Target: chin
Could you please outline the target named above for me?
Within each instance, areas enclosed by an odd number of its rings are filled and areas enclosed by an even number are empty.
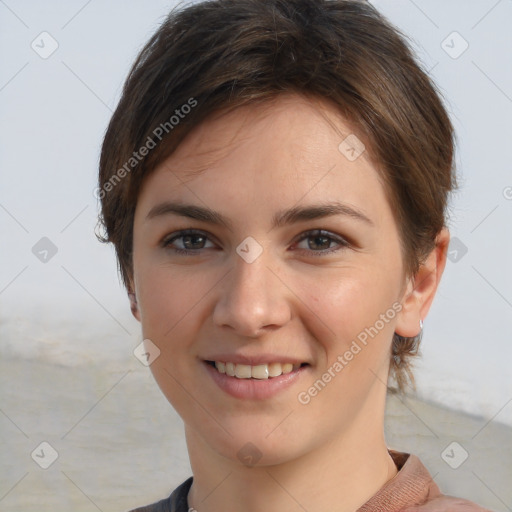
[[[253,428],[237,428],[231,423],[225,427],[232,435],[226,434],[224,430],[218,428],[214,431],[209,428],[201,433],[205,442],[219,455],[242,466],[253,467],[260,467],[271,466],[286,463],[302,455],[307,450],[304,444],[304,437],[297,440],[288,436],[283,432],[280,433],[271,429],[263,429],[257,425]],[[212,435],[212,431],[218,435]]]

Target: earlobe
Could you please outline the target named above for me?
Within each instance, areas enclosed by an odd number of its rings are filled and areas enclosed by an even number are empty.
[[[140,314],[136,297],[135,293],[131,292],[128,292],[128,296],[130,301],[130,306],[132,314],[140,323]]]
[[[141,323],[141,320],[139,308],[135,291],[134,290],[136,289],[134,280],[133,276],[130,276],[128,282],[127,289],[127,293],[130,303],[130,307],[132,315]]]
[[[416,275],[410,278],[407,283],[406,290],[401,300],[402,308],[399,314],[395,328],[395,332],[401,336],[406,337],[414,337],[418,335],[421,330],[417,327],[423,322],[427,315],[432,303],[445,267],[448,245],[450,237],[449,232],[447,228],[443,228],[436,238],[436,245],[425,261],[420,267]]]

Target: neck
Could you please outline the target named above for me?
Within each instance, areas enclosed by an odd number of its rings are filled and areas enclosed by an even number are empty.
[[[243,510],[247,512],[268,512],[270,503],[272,510],[323,512],[327,511],[352,512],[364,504],[388,481],[396,475],[397,469],[387,449],[383,433],[383,418],[376,418],[375,409],[370,416],[364,414],[345,432],[293,459],[274,465],[247,467],[235,460],[220,455],[195,431],[186,426],[187,445],[194,478],[188,496],[188,506],[198,512],[223,512],[227,510]]]

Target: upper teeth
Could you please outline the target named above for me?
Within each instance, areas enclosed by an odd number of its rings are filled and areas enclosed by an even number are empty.
[[[276,377],[282,374],[286,374],[297,369],[301,366],[300,364],[284,363],[274,363],[257,365],[253,366],[244,364],[237,364],[229,362],[223,362],[215,361],[215,366],[220,373],[224,373],[229,376],[248,379],[248,378],[267,379],[270,377]]]

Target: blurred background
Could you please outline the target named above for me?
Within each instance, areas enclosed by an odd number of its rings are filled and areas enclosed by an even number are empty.
[[[0,510],[40,510],[42,503],[59,510],[125,510],[163,497],[190,475],[181,421],[159,392],[150,375],[133,353],[143,338],[117,274],[114,248],[99,243],[94,235],[99,204],[95,196],[99,151],[104,131],[119,98],[124,79],[135,56],[177,2],[168,1],[72,0],[68,1],[0,0],[0,235],[0,345],[1,371],[0,428],[3,452],[0,473]],[[436,298],[425,322],[421,359],[416,365],[417,393],[405,400],[390,398],[387,440],[420,455],[442,488],[461,494],[495,510],[512,510],[512,374],[512,166],[512,0],[373,0],[373,4],[409,37],[414,50],[440,89],[457,132],[457,166],[460,188],[451,201],[449,227],[452,235],[447,266]]]

